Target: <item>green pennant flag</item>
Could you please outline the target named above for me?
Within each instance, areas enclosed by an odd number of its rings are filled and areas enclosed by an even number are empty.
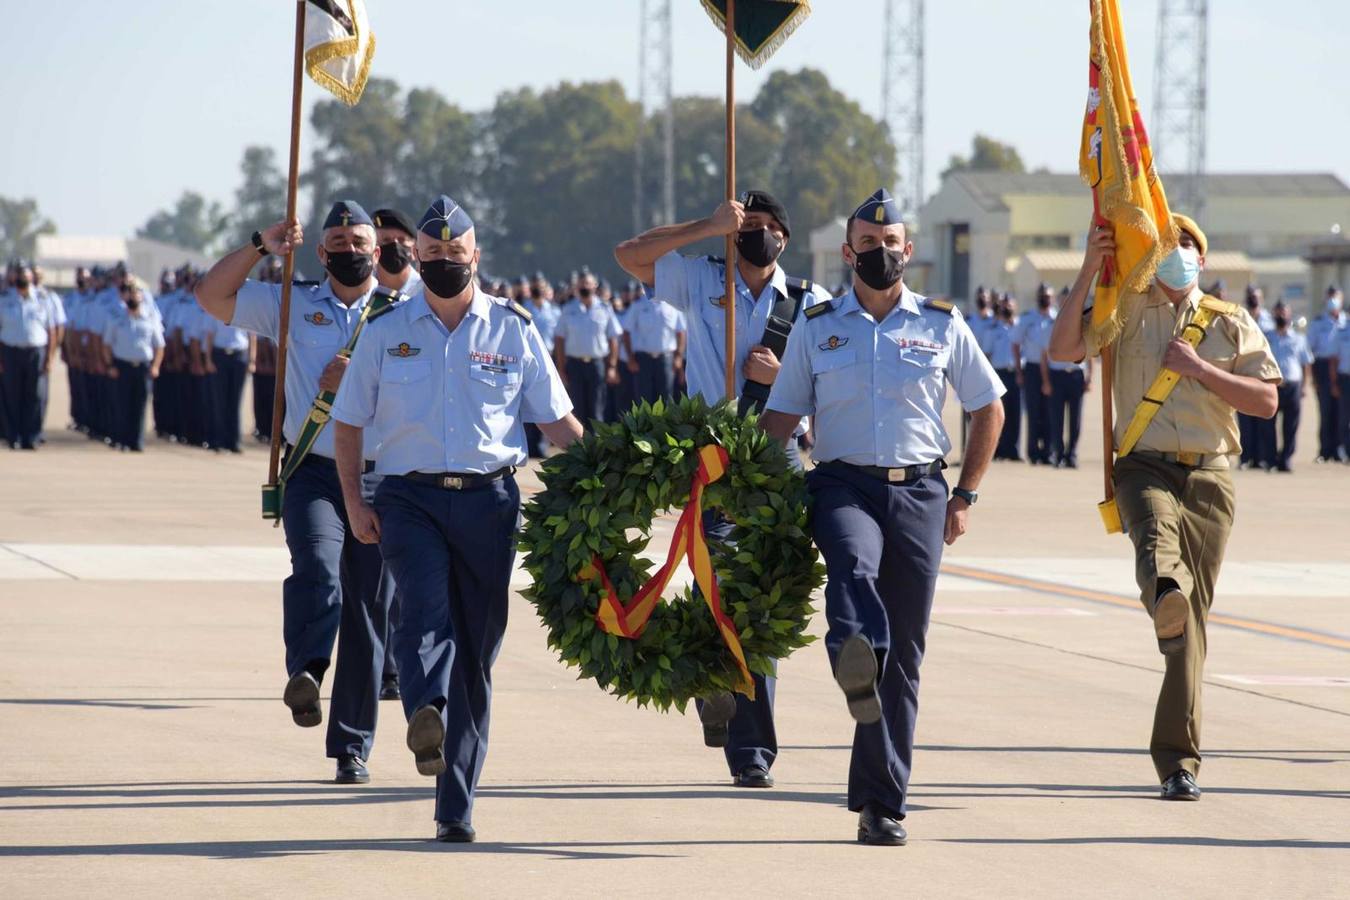
[[[736,0],[734,20],[737,52],[751,68],[758,69],[772,56],[792,33],[811,13],[810,0]],[[716,25],[725,35],[726,0],[701,0],[703,6]]]

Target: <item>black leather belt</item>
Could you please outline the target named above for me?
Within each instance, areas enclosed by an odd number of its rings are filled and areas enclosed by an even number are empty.
[[[335,459],[310,451],[301,462],[301,465],[314,461],[319,461],[327,465],[336,466]],[[293,446],[288,442],[283,442],[283,452],[280,466],[284,469],[286,460],[293,450]],[[373,460],[363,460],[362,474],[369,474],[374,472],[376,464]]]
[[[469,490],[485,486],[513,474],[515,467],[504,467],[490,473],[434,473],[412,472],[401,476],[416,483],[425,484],[448,490]]]
[[[674,351],[662,352],[635,351],[639,356],[643,356],[658,360],[666,358],[672,355]]]
[[[895,484],[908,483],[922,477],[940,472],[948,467],[944,459],[939,459],[930,463],[892,468],[851,464],[841,461],[829,461],[820,463],[821,467],[837,466],[847,468],[884,482]]]

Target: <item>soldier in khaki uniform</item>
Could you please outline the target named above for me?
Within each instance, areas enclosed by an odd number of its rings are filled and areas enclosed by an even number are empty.
[[[1150,749],[1165,800],[1199,800],[1201,687],[1207,640],[1205,626],[1234,514],[1233,475],[1241,448],[1234,412],[1267,419],[1275,414],[1280,371],[1263,334],[1251,316],[1239,307],[1204,295],[1197,285],[1208,245],[1205,235],[1192,219],[1176,214],[1181,245],[1161,263],[1148,293],[1121,294],[1119,312],[1122,329],[1114,354],[1115,445],[1119,449],[1131,416],[1163,366],[1182,376],[1132,451],[1118,460],[1115,470],[1116,498],[1123,525],[1135,547],[1137,582],[1165,660],[1165,673],[1156,711]],[[1048,353],[1054,360],[1077,361],[1103,350],[1084,330],[1084,302],[1103,261],[1115,254],[1112,230],[1101,227],[1091,234],[1083,267],[1055,325]],[[1183,332],[1203,307],[1215,315],[1196,348],[1182,338]]]

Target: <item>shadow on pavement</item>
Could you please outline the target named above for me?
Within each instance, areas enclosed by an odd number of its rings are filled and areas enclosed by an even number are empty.
[[[1101,845],[1110,844],[1133,845],[1164,845],[1250,849],[1350,849],[1350,841],[1327,841],[1307,839],[1236,839],[1199,836],[1161,836],[1151,837],[1129,836],[1103,837],[1020,838],[951,838],[937,839],[944,843],[1014,845]]]

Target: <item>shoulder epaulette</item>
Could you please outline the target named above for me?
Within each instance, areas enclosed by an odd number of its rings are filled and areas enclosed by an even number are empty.
[[[515,299],[506,301],[507,308],[521,317],[527,322],[531,322],[533,317],[531,312]]]
[[[718,265],[725,265],[725,259],[726,258],[712,255],[708,255],[704,257],[707,261],[714,263]]]
[[[1221,300],[1205,294],[1200,301],[1201,306],[1221,315],[1228,316],[1232,316],[1238,314],[1239,308],[1237,304]]]
[[[825,314],[834,310],[836,303],[833,299],[814,304],[806,308],[803,313],[807,319],[812,319]]]
[[[306,280],[294,279],[292,282],[293,286],[308,287],[318,287],[322,282],[318,280]]]
[[[925,298],[922,305],[926,308],[932,309],[951,315],[954,311],[954,305],[951,301],[933,298]]]

